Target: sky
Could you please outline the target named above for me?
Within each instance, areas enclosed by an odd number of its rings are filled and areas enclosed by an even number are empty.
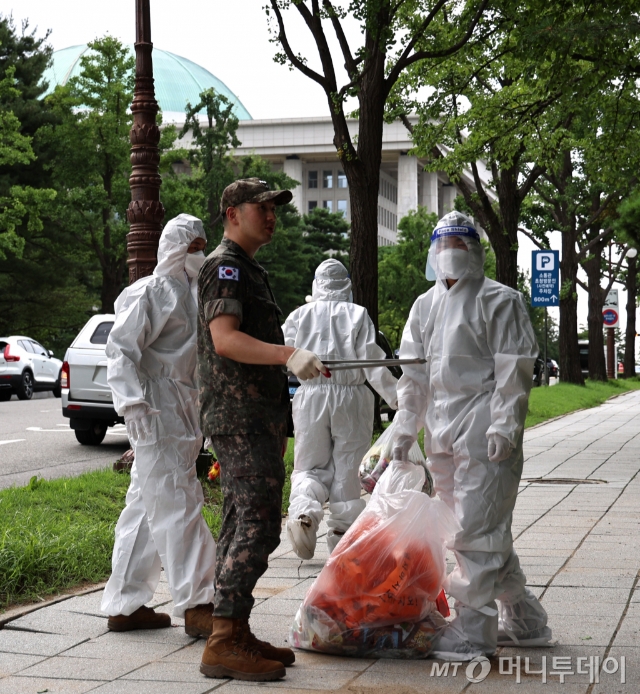
[[[277,48],[270,43],[265,13],[262,8],[265,0],[151,0],[152,42],[158,47],[189,59],[203,66],[224,82],[240,99],[255,119],[310,117],[329,114],[326,98],[321,87],[301,74],[272,61]],[[108,33],[129,44],[135,41],[135,0],[4,0],[2,14],[12,12],[16,22],[29,18],[31,28],[37,27],[40,35],[51,29],[49,41],[55,50],[84,43]],[[306,54],[311,44],[306,28],[292,12],[290,38],[294,51]],[[530,272],[532,251],[536,246],[521,233],[518,260],[520,267]],[[579,325],[587,325],[587,294],[579,287],[578,316]],[[626,294],[620,286],[621,328],[626,324]],[[347,33],[354,44],[359,38],[357,25],[347,24]],[[560,251],[560,234],[554,233],[551,239],[551,247]],[[549,309],[549,315],[558,318],[558,309]],[[315,67],[316,60],[311,55],[310,66]]]

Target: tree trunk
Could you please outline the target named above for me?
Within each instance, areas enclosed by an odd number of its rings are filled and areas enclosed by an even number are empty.
[[[627,292],[627,302],[626,307],[627,317],[625,341],[624,368],[624,378],[631,378],[635,376],[635,348],[636,326],[636,306],[637,284],[637,257],[629,258],[627,255],[628,269],[626,286]]]
[[[495,244],[491,241],[496,258],[496,280],[501,283],[514,289],[518,289],[518,279],[517,248],[513,250],[513,244],[509,241],[509,237],[504,233],[499,236],[500,242]]]
[[[604,244],[597,244],[592,250],[592,258],[582,263],[588,278],[588,328],[589,350],[588,364],[589,370],[589,379],[607,382],[607,374],[604,350],[604,341],[602,311],[604,303],[603,291],[601,287],[601,255]]]
[[[106,270],[103,270],[101,293],[101,309],[103,313],[114,313],[114,304],[121,291],[122,277],[118,278],[113,276],[113,274]]]
[[[352,153],[344,150],[344,143],[336,128],[334,143],[340,157],[349,185],[351,212],[350,265],[354,302],[366,308],[377,330],[378,324],[378,230],[377,214],[385,97],[383,90],[384,55],[373,45],[370,67],[364,71],[359,98],[361,105],[357,147],[354,158]]]
[[[559,368],[561,381],[580,385],[584,385],[584,379],[581,371],[578,338],[576,281],[578,266],[578,260],[575,248],[575,241],[574,234],[567,230],[562,236],[561,287],[559,341]]]

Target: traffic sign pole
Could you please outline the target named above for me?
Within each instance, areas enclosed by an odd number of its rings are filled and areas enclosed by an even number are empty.
[[[615,378],[615,328],[607,328],[607,377],[611,379]]]
[[[549,386],[549,377],[548,370],[547,353],[548,329],[548,325],[547,321],[548,315],[547,307],[545,306],[545,331],[544,354],[544,365],[545,385]]]

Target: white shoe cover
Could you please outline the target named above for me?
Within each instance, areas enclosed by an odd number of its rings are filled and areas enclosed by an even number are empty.
[[[552,631],[548,626],[527,632],[514,632],[505,626],[501,626],[498,631],[498,646],[507,647],[536,648],[534,647],[553,647],[557,645],[557,641],[552,639]]]
[[[332,528],[330,528],[327,533],[327,538],[326,538],[328,550],[331,555],[335,548],[344,535],[344,532],[337,532]]]
[[[486,655],[481,650],[471,645],[454,624],[449,623],[437,638],[434,644],[429,657],[447,661],[469,661],[477,657]]]
[[[306,560],[312,559],[314,555],[317,538],[316,532],[311,519],[307,516],[303,515],[296,519],[289,519],[286,526],[287,530],[287,535],[294,551],[299,558]]]
[[[515,603],[501,601],[500,606],[498,633],[498,645],[516,647],[553,647],[557,642],[553,641],[551,629],[547,625],[547,614],[541,604],[529,589],[525,589],[525,593],[522,598]]]

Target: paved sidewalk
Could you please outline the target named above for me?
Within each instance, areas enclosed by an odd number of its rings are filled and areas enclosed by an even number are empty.
[[[224,694],[255,694],[256,687],[277,689],[283,694],[313,690],[362,693],[461,692],[562,692],[580,694],[640,692],[640,590],[637,586],[640,564],[640,392],[636,391],[591,410],[578,412],[528,431],[525,437],[525,469],[514,521],[515,542],[530,585],[547,609],[555,636],[561,642],[556,648],[533,651],[502,648],[484,682],[471,684],[467,675],[480,677],[480,665],[472,673],[465,664],[447,669],[435,661],[358,660],[298,652],[285,680],[261,685],[208,679],[197,671],[204,643],[187,637],[177,619],[175,628],[153,632],[109,633],[99,607],[101,592],[73,598],[12,621],[0,634],[0,694],[79,694],[90,691],[102,694],[202,694],[216,690]],[[258,636],[284,646],[292,617],[327,556],[323,536],[315,560],[300,562],[283,539],[257,589],[252,626]],[[164,581],[156,594],[154,604],[172,608]],[[590,682],[592,666],[601,683]],[[546,684],[542,673],[544,657],[546,661]]]

